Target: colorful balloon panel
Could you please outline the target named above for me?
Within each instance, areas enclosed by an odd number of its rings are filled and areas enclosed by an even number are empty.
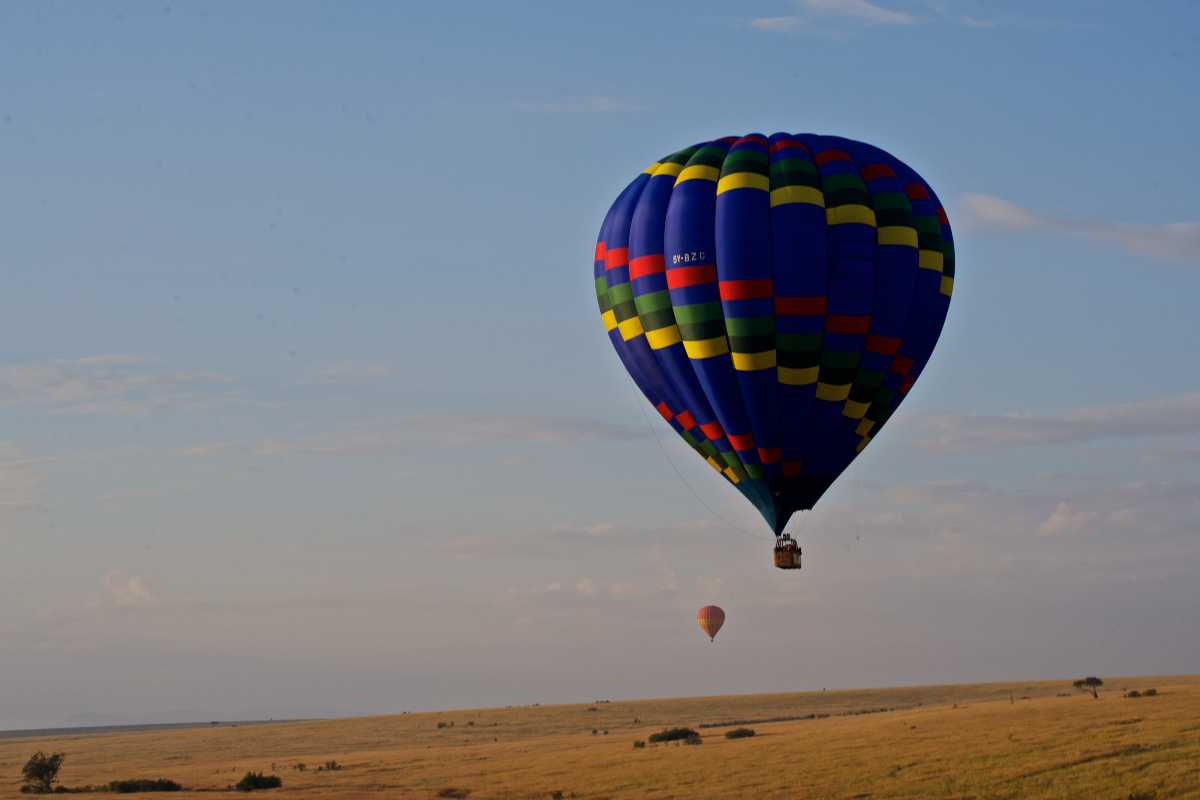
[[[701,608],[697,615],[697,621],[706,634],[710,636],[710,640],[714,639],[716,634],[725,622],[725,613],[720,607],[711,605]]]
[[[636,385],[679,435],[757,507],[778,536],[794,513],[811,507],[888,421],[926,365],[944,325],[954,281],[954,250],[950,226],[936,194],[916,172],[889,154],[871,145],[837,137],[781,133],[723,138],[690,146],[652,164],[621,193],[605,218],[596,248],[594,274],[598,303],[609,338]]]

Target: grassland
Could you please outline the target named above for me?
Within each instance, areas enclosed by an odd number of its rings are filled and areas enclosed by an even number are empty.
[[[0,798],[19,797],[20,768],[36,749],[68,753],[61,781],[70,787],[133,778],[169,778],[194,791],[225,791],[250,769],[282,776],[284,788],[268,791],[277,798],[548,798],[560,791],[563,798],[835,798],[881,800],[888,798],[1047,798],[1099,798],[1103,800],[1200,798],[1200,676],[1107,679],[1098,700],[1072,689],[1069,681],[985,684],[596,703],[421,713],[233,728],[97,734],[0,740]],[[704,736],[702,746],[651,745],[636,750],[632,744],[665,727],[697,727]],[[757,730],[754,738],[726,740],[722,733],[741,724]],[[1124,690],[1153,688],[1157,696],[1126,699]],[[331,759],[343,766],[338,771],[316,769]]]

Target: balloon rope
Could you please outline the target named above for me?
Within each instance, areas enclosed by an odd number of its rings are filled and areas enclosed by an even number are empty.
[[[710,507],[694,490],[682,475],[670,457],[658,436],[649,417],[641,403],[642,397],[632,379],[629,380],[634,391],[638,406],[642,412],[646,422],[664,455],[680,479],[701,504],[715,516],[736,530],[750,537],[762,540],[769,541],[766,537],[760,536],[746,531],[730,522]]]

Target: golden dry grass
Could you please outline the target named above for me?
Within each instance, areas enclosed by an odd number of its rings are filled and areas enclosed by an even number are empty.
[[[1068,681],[986,684],[638,701],[427,713],[230,728],[64,736],[0,740],[0,798],[19,797],[20,768],[36,749],[68,753],[61,779],[68,787],[134,778],[170,778],[193,790],[224,791],[250,769],[281,775],[284,788],[269,791],[276,798],[436,798],[450,788],[473,798],[572,798],[850,798],[880,800],[887,798],[1102,798],[1200,798],[1200,676],[1107,679],[1099,701],[1074,691]],[[726,741],[723,727],[704,728],[702,746],[663,745],[634,749],[631,743],[663,728],[811,715],[832,716],[776,722],[752,722],[756,737]],[[1125,699],[1121,689],[1158,689],[1156,697]],[[315,770],[329,759],[344,765],[339,771]],[[301,761],[309,766],[304,773],[291,768]],[[884,708],[883,713],[851,713]]]

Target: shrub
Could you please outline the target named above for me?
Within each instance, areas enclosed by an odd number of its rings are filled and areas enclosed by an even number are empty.
[[[645,748],[646,742],[642,740],[635,740],[633,744],[634,749],[638,749]]]
[[[172,792],[181,791],[182,787],[179,783],[166,779],[135,779],[131,780],[121,780],[113,781],[108,784],[108,790],[113,793],[160,792]]]
[[[449,787],[443,789],[438,792],[437,796],[443,798],[453,798],[460,800],[467,798],[471,790]]]
[[[438,722],[437,724],[437,728],[440,729],[444,728],[447,724],[444,722]]]
[[[292,768],[302,772],[306,770],[306,763],[298,763]]]
[[[1156,696],[1156,689],[1152,688],[1144,691],[1144,696]]]
[[[683,745],[698,745],[702,744],[702,740],[698,733],[687,737],[683,740]]]
[[[652,734],[647,738],[651,743],[683,740],[691,737],[695,737],[699,738],[699,734],[695,731],[689,728],[674,728],[672,729],[665,729],[658,733]]]
[[[754,729],[742,728],[739,728],[729,731],[724,734],[725,738],[729,739],[733,739],[753,737],[755,733]]]
[[[332,760],[325,762],[324,767],[325,770],[340,770],[342,767],[335,760]]]
[[[261,773],[256,773],[250,771],[234,786],[234,790],[247,792],[259,789],[279,788],[282,782],[279,776],[268,776]]]
[[[1142,696],[1138,690],[1134,690],[1127,692],[1125,696],[1128,698],[1138,698]]]

